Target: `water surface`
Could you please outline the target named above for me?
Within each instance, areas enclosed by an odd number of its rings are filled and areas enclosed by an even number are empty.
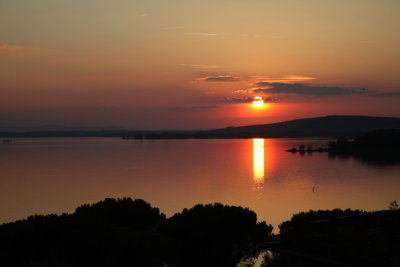
[[[400,166],[375,166],[366,164],[351,158],[345,159],[332,159],[325,153],[315,153],[302,155],[289,153],[284,150],[303,144],[317,146],[326,146],[327,139],[242,139],[218,140],[123,140],[116,138],[32,138],[30,139],[14,139],[12,143],[0,144],[0,223],[12,221],[34,214],[73,212],[78,205],[96,202],[107,197],[123,197],[142,198],[157,207],[168,216],[199,203],[208,203],[219,202],[226,204],[248,207],[257,213],[259,220],[265,220],[276,228],[283,221],[289,219],[295,213],[312,209],[355,208],[370,210],[386,209],[391,201],[400,199]]]

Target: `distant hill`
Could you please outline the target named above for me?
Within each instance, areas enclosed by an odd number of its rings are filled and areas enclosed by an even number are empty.
[[[339,137],[343,136],[348,137],[355,136],[378,129],[400,129],[400,118],[382,117],[356,116],[327,116],[323,117],[300,119],[270,124],[256,125],[236,127],[230,127],[202,132],[203,138],[207,136],[218,138],[240,138],[263,137]]]
[[[79,131],[91,131],[89,132],[96,131],[125,131],[125,129],[119,127],[113,126],[73,126],[51,125],[42,125],[42,126],[20,127],[0,127],[0,132],[58,132]]]
[[[21,127],[0,127],[0,138],[27,137],[120,137],[124,135],[128,131],[122,128],[113,126],[100,126],[96,127],[88,126],[72,126],[50,125],[43,125],[45,126]]]
[[[76,127],[52,125],[33,127],[5,128],[0,128],[0,137],[4,138],[19,137],[124,137],[124,139],[181,139],[198,138],[202,139],[211,138],[252,138],[256,137],[273,138],[318,137],[355,137],[375,130],[384,129],[400,129],[400,118],[357,116],[327,116],[322,117],[292,120],[278,123],[235,127],[229,127],[220,129],[199,131],[182,131],[177,130],[163,131],[143,131],[137,130],[133,131],[111,126],[107,127]]]

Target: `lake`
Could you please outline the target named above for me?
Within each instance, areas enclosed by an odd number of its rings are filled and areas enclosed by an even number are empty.
[[[108,197],[122,197],[141,198],[158,208],[168,216],[199,203],[209,203],[220,202],[224,204],[248,207],[257,213],[259,220],[264,220],[273,225],[276,233],[278,224],[289,219],[295,213],[312,209],[353,208],[351,209],[376,210],[387,209],[391,201],[400,199],[400,166],[370,165],[352,158],[329,158],[327,153],[293,154],[285,151],[301,144],[326,147],[328,139],[241,139],[197,140],[124,140],[117,138],[15,138],[12,143],[0,143],[0,223],[21,219],[33,214],[42,214],[72,212],[77,206],[87,203],[93,203]]]

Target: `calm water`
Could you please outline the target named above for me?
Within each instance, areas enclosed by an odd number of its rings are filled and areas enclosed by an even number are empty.
[[[33,214],[72,212],[78,205],[96,202],[107,197],[123,197],[142,198],[159,208],[168,216],[199,203],[221,202],[225,204],[249,207],[257,213],[259,220],[265,220],[276,228],[281,222],[290,218],[292,214],[312,209],[357,208],[367,210],[375,210],[386,209],[391,201],[400,199],[400,166],[379,167],[367,165],[351,158],[347,159],[330,159],[326,153],[315,153],[308,155],[291,154],[285,151],[300,144],[326,145],[327,140],[281,139],[207,140],[125,140],[110,138],[43,138],[41,139],[14,139],[13,143],[0,143],[0,223],[23,218]]]

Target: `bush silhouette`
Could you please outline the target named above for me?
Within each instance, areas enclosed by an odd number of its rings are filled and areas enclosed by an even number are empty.
[[[75,213],[70,215],[64,214],[60,216],[55,215],[39,216],[32,216],[27,219],[0,226],[0,255],[3,261],[8,261],[13,266],[162,266],[162,259],[152,254],[159,249],[154,228],[165,220],[165,215],[159,213],[158,209],[152,207],[143,200],[133,200],[125,197],[124,199],[108,199],[92,205],[84,205],[76,209]]]
[[[191,210],[184,209],[182,213],[176,214],[165,222],[160,230],[165,239],[171,242],[168,247],[168,254],[167,263],[173,266],[234,266],[244,258],[252,256],[260,251],[257,246],[257,242],[265,241],[271,235],[272,227],[264,222],[257,223],[256,214],[252,211],[239,207],[225,206],[216,202],[216,204],[200,205],[196,205]]]
[[[165,219],[165,215],[160,213],[159,208],[152,208],[150,204],[141,199],[132,200],[131,198],[115,199],[108,198],[103,201],[101,201],[92,205],[83,205],[77,208],[75,212],[72,216],[73,220],[88,223],[97,223],[111,225],[109,226],[122,227],[127,226],[139,229],[148,229],[157,225]]]
[[[400,232],[398,226],[400,223],[400,210],[388,210],[369,212],[348,209],[344,210],[338,209],[332,210],[324,210],[304,212],[294,215],[291,220],[283,223],[280,226],[279,244],[286,247],[303,251],[317,255],[321,255],[326,258],[337,260],[356,266],[400,266],[400,259],[398,256],[400,252],[399,242],[400,238]],[[276,266],[290,266],[289,262],[297,266],[295,260],[297,259],[287,255],[281,255],[274,260]],[[298,266],[307,266],[299,263]]]
[[[245,256],[251,256],[259,250],[255,242],[266,240],[272,231],[272,227],[265,224],[256,222],[256,214],[252,211],[238,207],[231,207],[218,204],[202,206],[198,205],[168,219],[160,211],[141,199],[133,200],[129,198],[121,199],[106,199],[92,205],[79,206],[73,214],[31,216],[26,219],[0,226],[0,258],[3,266],[164,266],[169,263],[175,266],[233,266]]]

